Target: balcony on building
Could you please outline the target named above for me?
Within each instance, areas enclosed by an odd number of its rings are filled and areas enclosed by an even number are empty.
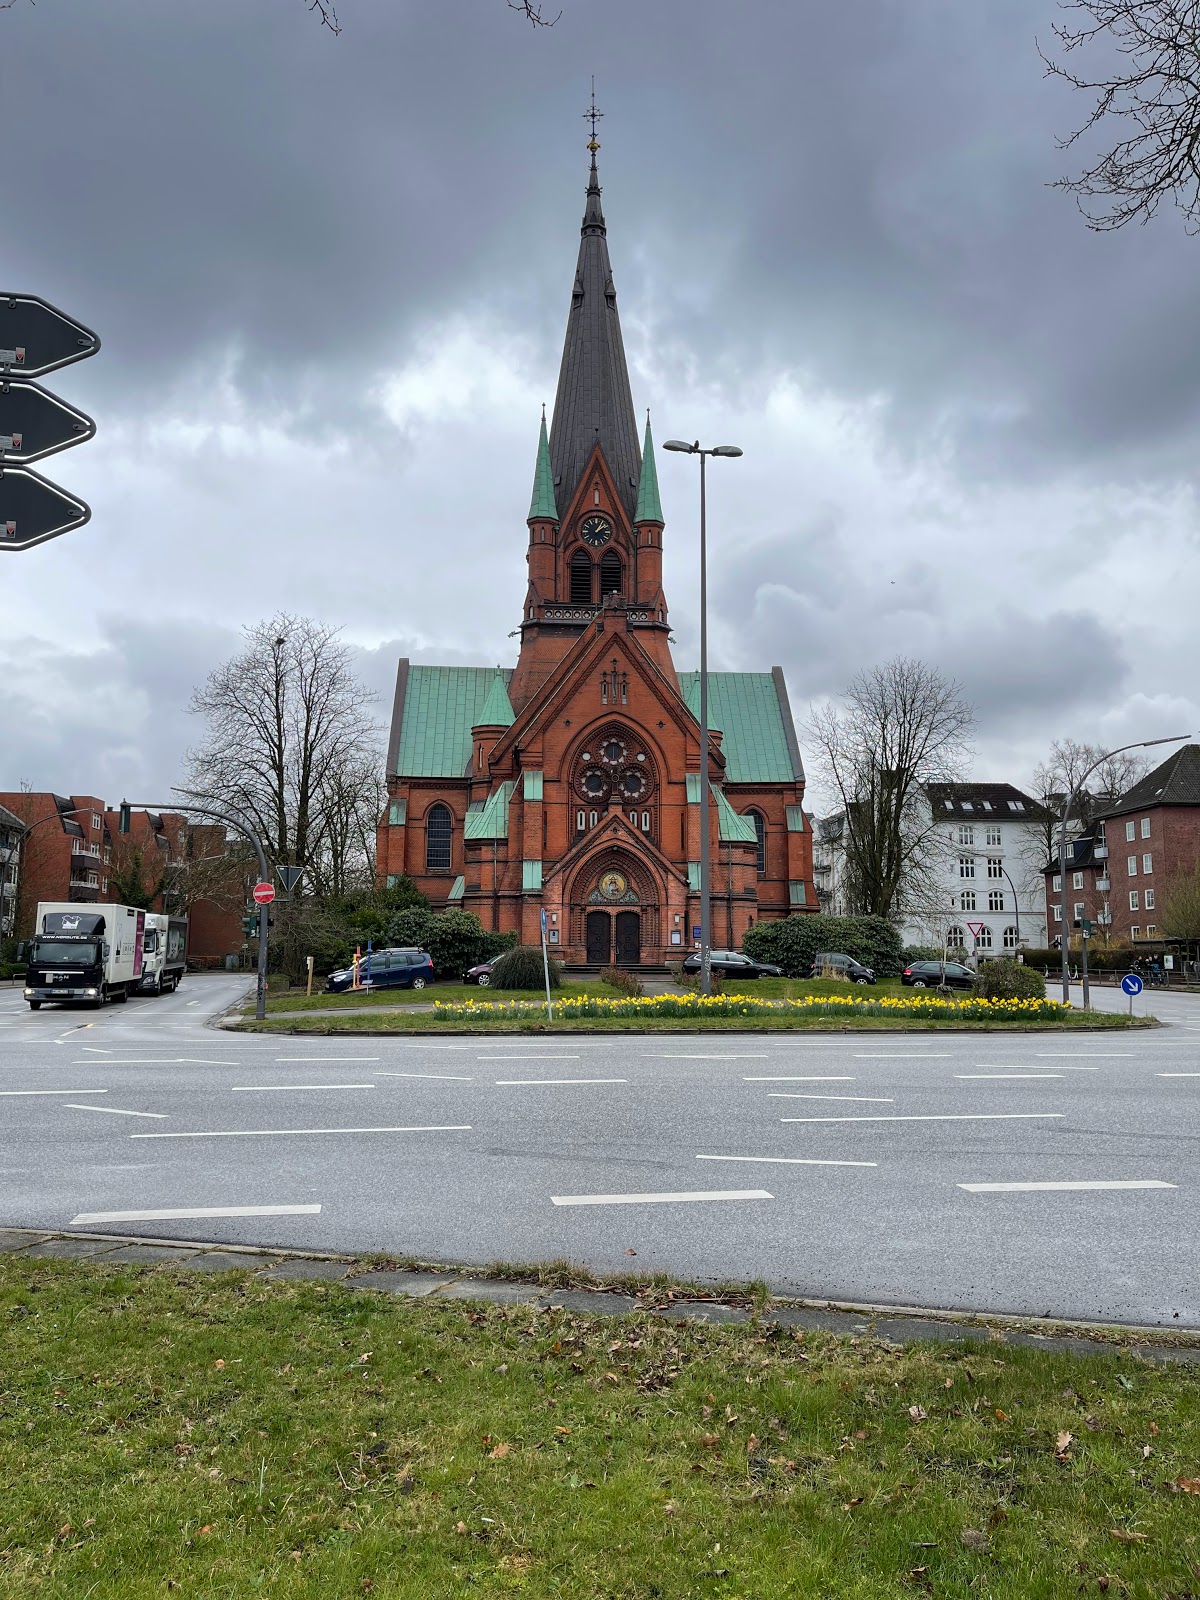
[[[1110,879],[1106,877],[1097,879],[1095,887],[1098,892],[1105,893],[1109,892],[1111,885]]]

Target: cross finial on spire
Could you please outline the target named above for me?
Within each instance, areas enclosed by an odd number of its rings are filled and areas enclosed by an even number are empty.
[[[596,124],[605,115],[596,109],[596,105],[593,74],[591,81],[591,104],[589,109],[583,114],[584,120],[588,120],[591,125],[591,137],[586,147],[594,154],[600,147],[596,134]]]

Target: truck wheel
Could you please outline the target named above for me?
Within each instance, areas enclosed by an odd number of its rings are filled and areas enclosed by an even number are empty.
[[[127,1003],[129,996],[129,992],[127,987],[122,987],[113,995],[113,999],[118,1003]]]
[[[29,1001],[30,1011],[36,1011],[40,1010],[42,1003],[40,1000],[33,1000]]]

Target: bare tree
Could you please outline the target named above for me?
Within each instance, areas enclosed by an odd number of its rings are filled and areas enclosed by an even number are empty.
[[[938,893],[934,884],[945,840],[922,788],[927,783],[957,781],[964,775],[970,755],[969,738],[974,718],[959,685],[919,661],[900,657],[856,676],[844,693],[842,702],[811,713],[807,733],[824,777],[837,792],[845,818],[846,896],[851,911],[892,917]]]
[[[1061,56],[1056,60],[1037,46],[1048,73],[1095,98],[1091,111],[1081,126],[1058,143],[1061,149],[1073,148],[1098,129],[1103,139],[1111,129],[1123,136],[1075,177],[1060,179],[1056,186],[1074,195],[1088,226],[1097,232],[1113,231],[1134,220],[1147,223],[1164,200],[1171,200],[1182,211],[1188,233],[1200,230],[1200,18],[1195,0],[1060,0],[1060,10],[1076,14],[1073,20],[1052,25]],[[1093,75],[1074,69],[1073,60],[1090,50],[1107,64]]]
[[[1179,874],[1171,878],[1160,902],[1159,923],[1162,932],[1165,936],[1185,941],[1190,948],[1200,944],[1200,867],[1190,873]]]
[[[319,822],[310,852],[307,880],[309,888],[323,896],[341,896],[374,886],[376,830],[386,798],[386,785],[377,755],[373,752],[360,762],[331,770],[323,786],[317,809]]]
[[[1047,859],[1057,847],[1057,825],[1066,796],[1074,791],[1076,797],[1071,809],[1071,818],[1081,830],[1089,827],[1097,814],[1115,802],[1149,770],[1149,759],[1137,751],[1119,752],[1106,757],[1102,746],[1066,739],[1052,743],[1049,758],[1035,769],[1033,777],[1034,795],[1049,813],[1044,824]],[[1086,790],[1080,787],[1089,771],[1098,762],[1102,763],[1086,777]]]
[[[350,651],[336,631],[311,619],[280,615],[245,631],[246,649],[212,673],[204,686],[193,694],[190,710],[207,721],[205,741],[188,756],[190,793],[232,807],[252,824],[275,863],[310,866],[319,858],[334,878],[346,872],[345,862],[330,859],[349,832],[333,815],[347,782],[366,785],[371,809],[377,812],[380,731],[367,714],[374,697],[353,676]]]

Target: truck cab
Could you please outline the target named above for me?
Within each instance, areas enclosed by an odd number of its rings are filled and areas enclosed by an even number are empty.
[[[145,912],[117,905],[82,909],[73,903],[38,905],[23,997],[35,1012],[45,1003],[80,1003],[98,1008],[108,1000],[124,1002],[140,983]]]

